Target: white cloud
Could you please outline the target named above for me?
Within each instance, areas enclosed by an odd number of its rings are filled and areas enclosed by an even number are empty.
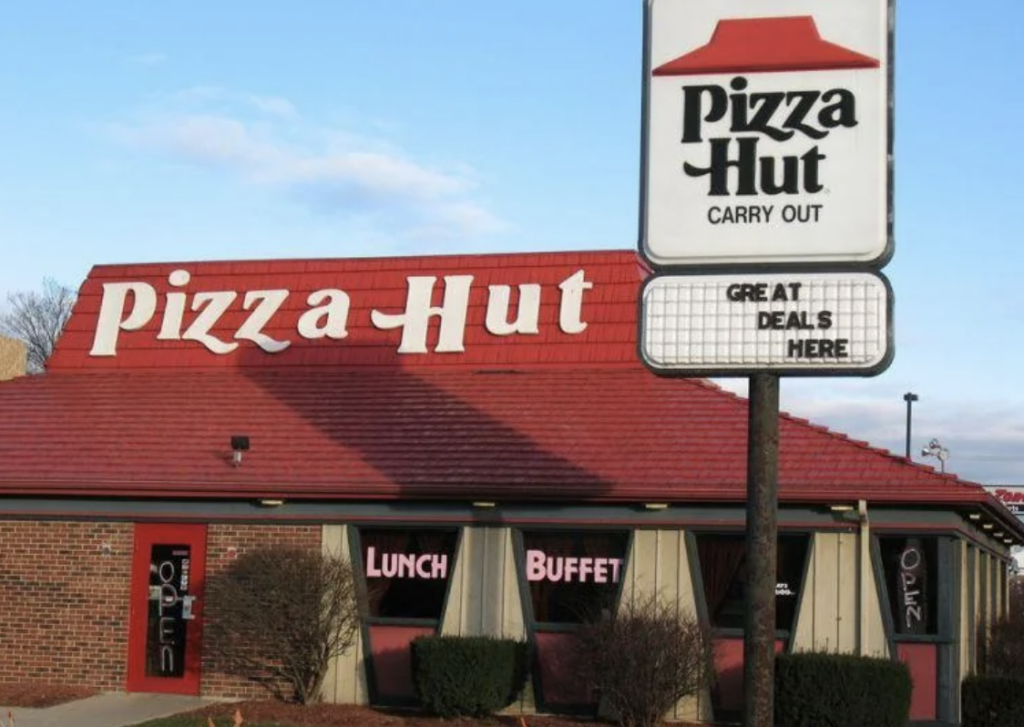
[[[256,112],[261,115],[283,119],[297,119],[299,115],[294,105],[286,97],[233,91],[221,87],[200,85],[181,90],[168,97],[165,104],[167,111],[187,112],[199,109],[209,110],[215,108],[222,112],[233,109],[239,112]]]
[[[281,97],[233,92],[217,87],[198,86],[176,93],[138,122],[114,127],[115,138],[136,148],[155,151],[196,166],[234,175],[245,183],[273,187],[316,212],[374,217],[384,226],[414,237],[451,238],[493,234],[508,228],[477,198],[479,185],[472,170],[458,163],[445,168],[421,164],[385,139],[366,138],[343,129],[327,128],[301,120],[293,104]]]
[[[298,115],[294,106],[286,99],[281,97],[252,94],[246,94],[245,99],[253,106],[261,112],[268,115],[278,116],[284,118],[294,118]]]
[[[134,64],[150,66],[163,64],[169,60],[166,54],[158,52],[149,52],[145,53],[127,56],[125,60]]]

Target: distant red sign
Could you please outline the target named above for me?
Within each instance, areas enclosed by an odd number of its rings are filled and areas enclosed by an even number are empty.
[[[1012,513],[1024,516],[1024,486],[1004,486],[1002,487],[990,487],[985,488],[1004,504]]]

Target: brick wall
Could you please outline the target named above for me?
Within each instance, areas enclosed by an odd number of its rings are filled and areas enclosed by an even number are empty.
[[[0,336],[0,382],[25,375],[27,364],[27,352],[24,344],[19,341]]]
[[[317,550],[321,548],[321,526],[312,526],[210,524],[207,538],[207,582],[228,569],[238,556],[257,547],[280,544]],[[218,670],[216,656],[218,646],[213,630],[207,630],[204,634],[201,689],[204,696],[251,698],[267,697],[266,690],[241,678],[225,674]],[[203,616],[207,624],[215,623],[218,603],[208,598]]]
[[[51,682],[90,687],[105,691],[124,691],[126,678],[133,536],[133,523],[34,521],[0,521],[0,683]],[[225,571],[239,555],[260,545],[286,544],[320,550],[321,526],[302,526],[211,524],[207,534],[207,579]],[[257,686],[218,671],[215,656],[217,645],[209,631],[202,652],[202,694],[211,696],[260,697],[267,695]],[[204,609],[207,623],[216,618],[217,604],[209,601]]]
[[[21,521],[0,521],[0,683],[46,682],[85,686],[106,690],[123,690],[125,685],[133,527],[130,523]]]

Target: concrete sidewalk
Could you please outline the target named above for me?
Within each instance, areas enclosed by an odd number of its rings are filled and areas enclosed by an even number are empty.
[[[42,709],[31,709],[0,706],[0,724],[7,725],[9,712],[13,715],[14,727],[126,727],[150,720],[196,709],[220,701],[177,695],[109,693]]]

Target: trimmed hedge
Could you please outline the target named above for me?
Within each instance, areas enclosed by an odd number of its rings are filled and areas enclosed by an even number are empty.
[[[964,680],[961,686],[961,718],[963,727],[990,727],[998,725],[1024,725],[1024,701],[1021,701],[1021,695],[1024,691],[1024,679],[1004,676],[985,676],[973,675]]]
[[[909,671],[905,664],[884,659],[844,654],[816,653],[779,654],[776,660],[775,691],[775,724],[781,727],[906,727],[909,717],[912,683]]]
[[[447,718],[463,716],[484,716],[494,714],[513,702],[524,687],[527,676],[527,643],[513,640],[481,637],[426,636],[416,638],[412,643],[412,660],[414,681],[418,697],[425,708],[436,715]]]

